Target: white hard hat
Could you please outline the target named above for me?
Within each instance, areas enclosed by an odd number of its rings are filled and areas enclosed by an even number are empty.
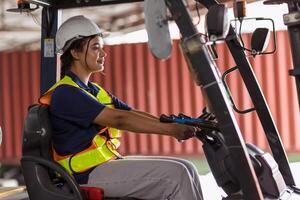
[[[99,35],[103,37],[107,36],[108,32],[103,31],[98,27],[96,23],[85,17],[81,15],[77,16],[75,16],[70,18],[63,23],[59,28],[56,34],[56,49],[57,53],[62,54],[66,51],[75,40],[94,35]]]

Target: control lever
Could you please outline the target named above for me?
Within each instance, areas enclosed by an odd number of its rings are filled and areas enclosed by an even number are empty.
[[[169,116],[162,114],[160,117],[160,121],[166,123],[176,123],[189,125],[198,127],[202,129],[207,129],[211,130],[220,131],[216,122],[213,122],[203,118],[193,118],[180,113],[179,116],[177,116],[173,114]]]

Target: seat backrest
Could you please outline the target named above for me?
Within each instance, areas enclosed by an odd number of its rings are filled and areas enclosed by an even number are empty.
[[[22,156],[35,156],[42,157],[49,160],[51,159],[51,137],[52,129],[49,116],[48,105],[31,105],[28,110],[28,114],[25,120],[23,131],[23,143]]]
[[[51,161],[51,139],[52,129],[50,120],[49,115],[49,107],[46,105],[33,105],[29,107],[28,114],[26,118],[24,123],[23,134],[23,143],[22,156],[36,156],[44,158]]]
[[[49,115],[49,108],[45,105],[34,105],[29,107],[28,114],[24,122],[23,139],[23,143],[21,165],[28,193],[31,200],[52,200],[56,199],[63,200],[83,200],[84,198],[77,183],[74,178],[67,173],[61,166],[52,160],[51,155],[51,138],[52,130]],[[61,174],[58,178],[57,174]]]

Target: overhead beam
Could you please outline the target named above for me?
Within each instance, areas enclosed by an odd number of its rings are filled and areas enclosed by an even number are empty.
[[[132,3],[144,1],[145,0],[30,0],[31,3],[37,4],[43,6],[48,6],[53,7],[56,9],[60,9],[77,8],[94,6],[98,6],[109,5],[125,3]]]

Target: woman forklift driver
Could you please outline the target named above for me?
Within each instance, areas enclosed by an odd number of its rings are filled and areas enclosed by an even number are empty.
[[[173,123],[162,123],[155,117],[148,113],[134,110],[98,85],[89,81],[91,74],[104,70],[104,63],[106,54],[103,49],[102,38],[104,34],[95,23],[83,16],[75,16],[64,22],[59,29],[56,36],[56,43],[58,51],[61,55],[61,79],[40,98],[41,103],[50,105],[50,116],[53,127],[53,156],[55,160],[74,176],[78,183],[103,188],[107,196],[116,197],[129,197],[158,200],[162,199],[195,200],[202,199],[199,177],[195,168],[190,162],[182,159],[167,157],[134,156],[122,157],[117,151],[120,136],[117,129],[147,133],[153,133],[175,137],[179,140],[183,140],[193,137],[198,129],[194,127]]]

